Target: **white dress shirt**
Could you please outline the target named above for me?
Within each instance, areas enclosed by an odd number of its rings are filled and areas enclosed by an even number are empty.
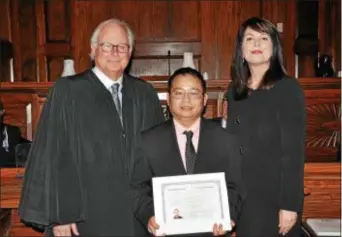
[[[115,81],[114,81],[104,74],[100,69],[95,66],[92,70],[99,79],[101,82],[110,93],[112,93],[111,87],[116,83],[119,83],[119,90],[118,94],[120,101],[122,107],[122,92],[121,92],[123,85],[122,86],[123,76],[119,77],[119,79]]]

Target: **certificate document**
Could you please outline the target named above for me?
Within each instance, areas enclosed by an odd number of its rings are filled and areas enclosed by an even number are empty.
[[[228,196],[224,173],[209,173],[205,174],[201,174],[161,177],[152,178],[154,206],[156,222],[160,225],[156,235],[183,234],[205,232],[212,232],[214,223],[222,224],[224,230],[231,230]]]

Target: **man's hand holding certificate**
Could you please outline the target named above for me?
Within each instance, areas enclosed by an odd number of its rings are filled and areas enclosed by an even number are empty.
[[[157,232],[160,227],[156,222],[155,218],[154,216],[150,218],[148,225],[148,231],[154,235],[152,236],[165,236],[165,234],[157,234]],[[214,236],[218,236],[226,234],[226,232],[223,228],[222,224],[219,224],[219,225],[215,223],[212,231]],[[231,227],[233,228],[235,225],[234,221],[231,220]]]
[[[232,229],[228,200],[228,195],[224,173],[212,173],[208,174],[203,174],[161,177],[152,179],[153,185],[153,194],[155,217],[150,218],[148,225],[149,231],[158,236],[164,235],[197,233],[204,232],[213,232],[214,235],[222,235]]]

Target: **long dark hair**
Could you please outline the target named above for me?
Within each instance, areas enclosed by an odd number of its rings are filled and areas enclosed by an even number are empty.
[[[256,17],[252,17],[243,22],[238,31],[235,45],[235,49],[231,66],[231,76],[234,95],[235,100],[241,100],[249,96],[248,80],[251,75],[249,67],[243,56],[242,47],[245,32],[248,27],[258,32],[265,33],[270,36],[272,43],[273,47],[272,54],[270,60],[270,66],[264,75],[261,83],[259,87],[264,89],[269,88],[277,81],[282,79],[283,77],[287,75],[286,71],[283,65],[283,59],[282,48],[279,34],[276,27],[272,23],[267,20]]]

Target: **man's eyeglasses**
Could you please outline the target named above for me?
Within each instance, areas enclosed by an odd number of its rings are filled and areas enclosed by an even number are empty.
[[[171,96],[176,99],[181,99],[185,98],[186,94],[192,100],[202,99],[203,93],[198,90],[191,90],[187,91],[183,90],[175,90],[171,92]]]
[[[107,53],[112,53],[114,51],[115,47],[117,51],[121,53],[126,53],[128,52],[130,47],[129,46],[128,44],[119,44],[115,45],[111,43],[107,42],[103,42],[105,43],[100,43],[99,45],[104,52]]]

